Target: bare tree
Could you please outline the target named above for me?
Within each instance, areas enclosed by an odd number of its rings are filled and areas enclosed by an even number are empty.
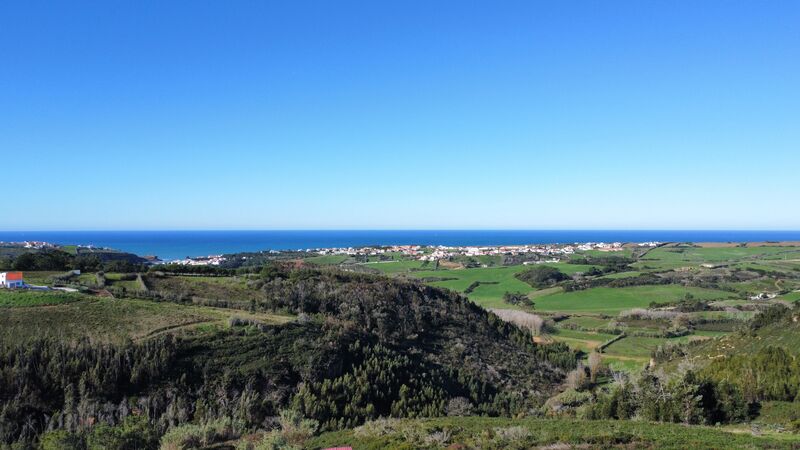
[[[590,377],[592,383],[596,382],[597,374],[601,371],[602,367],[602,357],[600,353],[596,352],[592,352],[588,358],[588,365],[590,372]]]

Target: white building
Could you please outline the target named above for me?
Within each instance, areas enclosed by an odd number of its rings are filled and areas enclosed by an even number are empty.
[[[23,272],[2,272],[0,275],[0,287],[7,288],[20,288],[24,286],[23,276]]]

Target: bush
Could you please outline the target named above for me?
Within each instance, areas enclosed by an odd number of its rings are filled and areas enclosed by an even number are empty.
[[[79,436],[64,430],[59,430],[46,433],[40,438],[40,450],[73,450],[83,449],[83,443]]]
[[[569,279],[569,277],[555,268],[544,265],[539,265],[514,275],[520,280],[530,285],[535,288],[540,289],[553,286],[559,282]]]
[[[449,400],[446,408],[446,412],[448,416],[467,416],[472,414],[473,406],[467,398],[463,397],[456,397]]]
[[[217,442],[233,439],[239,437],[232,420],[229,418],[217,419],[219,420],[210,421],[200,425],[192,424],[183,425],[171,428],[162,437],[160,446],[161,450],[183,450],[189,448],[193,448],[206,447]]]

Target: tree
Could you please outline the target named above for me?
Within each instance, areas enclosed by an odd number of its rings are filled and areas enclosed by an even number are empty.
[[[596,378],[602,367],[602,357],[600,353],[596,352],[592,352],[588,358],[588,364],[590,372],[590,378],[592,383],[596,382]]]

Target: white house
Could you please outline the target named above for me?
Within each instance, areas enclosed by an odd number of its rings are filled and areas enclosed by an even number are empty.
[[[23,272],[2,272],[0,275],[0,287],[9,288],[20,288],[24,286],[23,276]]]

